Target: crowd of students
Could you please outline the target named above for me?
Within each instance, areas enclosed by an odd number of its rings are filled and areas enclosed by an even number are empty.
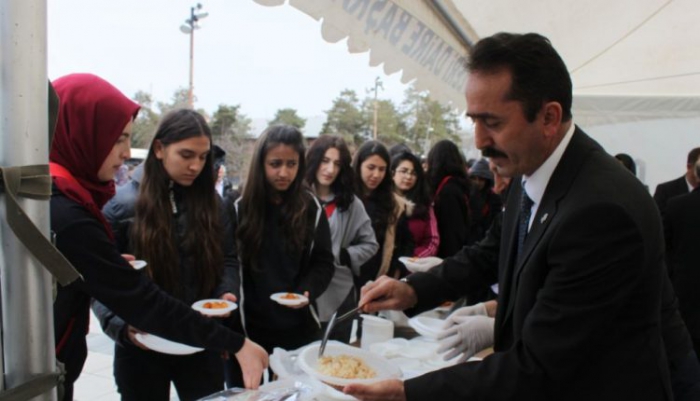
[[[53,82],[61,103],[56,133],[50,156],[54,184],[50,221],[59,248],[85,278],[59,290],[54,309],[57,357],[67,368],[64,399],[72,400],[72,385],[79,375],[86,356],[85,333],[91,304],[105,332],[115,341],[114,377],[123,400],[168,400],[171,382],[182,400],[196,399],[223,389],[224,377],[228,386],[257,387],[274,346],[292,350],[316,340],[335,310],[346,311],[357,305],[361,286],[384,275],[399,279],[409,273],[398,257],[448,256],[477,239],[471,223],[483,221],[482,209],[471,210],[479,193],[491,193],[490,185],[473,191],[466,162],[456,145],[448,141],[438,142],[428,155],[426,173],[419,158],[405,146],[391,152],[379,141],[366,141],[352,154],[341,137],[321,136],[307,150],[300,130],[290,126],[270,126],[258,139],[242,193],[223,197],[216,190],[217,173],[211,131],[202,115],[190,109],[175,110],[165,115],[157,129],[144,162],[134,170],[129,181],[115,189],[114,178],[129,154],[129,141],[139,107],[105,80],[90,74],[72,74]],[[138,340],[142,331],[207,350],[193,355],[167,355],[152,351]],[[221,318],[204,317],[190,307],[196,300],[217,297],[238,303],[239,310]],[[285,307],[270,299],[271,293],[290,292],[304,295],[308,301]],[[334,339],[350,341],[350,324],[336,329]],[[148,262],[144,271],[135,271],[128,262],[136,258]]]

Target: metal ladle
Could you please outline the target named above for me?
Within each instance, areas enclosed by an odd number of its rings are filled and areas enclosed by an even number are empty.
[[[319,350],[318,358],[322,357],[325,350],[328,339],[336,324],[340,323],[346,320],[351,317],[355,316],[361,309],[362,308],[359,306],[355,308],[337,318],[338,311],[334,312],[329,321],[320,345]]]

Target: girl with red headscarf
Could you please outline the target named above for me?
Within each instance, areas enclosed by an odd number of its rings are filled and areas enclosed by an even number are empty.
[[[134,118],[140,108],[105,80],[91,74],[74,74],[57,79],[53,84],[60,100],[60,112],[50,155],[50,168],[54,183],[51,205],[51,228],[56,238],[56,246],[82,275],[83,279],[64,287],[59,286],[54,308],[54,322],[57,359],[65,364],[66,372],[64,400],[72,400],[73,384],[80,374],[87,354],[86,335],[88,328],[90,299],[95,298],[111,309],[131,325],[141,330],[175,341],[198,347],[234,353],[242,368],[246,387],[257,388],[263,371],[267,364],[267,354],[258,345],[195,311],[189,306],[163,292],[148,277],[133,269],[116,249],[111,229],[100,211],[102,207],[114,194],[114,176],[121,165],[130,155],[130,139]]]

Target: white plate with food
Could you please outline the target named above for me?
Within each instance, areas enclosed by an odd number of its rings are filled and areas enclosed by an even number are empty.
[[[205,315],[212,316],[219,316],[227,314],[237,309],[238,307],[236,303],[227,300],[219,299],[206,299],[195,302],[191,307],[196,310]]]
[[[150,349],[157,352],[174,355],[187,355],[196,353],[204,350],[203,348],[195,347],[180,343],[175,342],[147,333],[138,333],[134,335],[138,341]]]
[[[282,305],[290,306],[294,306],[302,304],[308,302],[308,298],[303,295],[289,292],[281,292],[270,295],[270,299]]]
[[[442,263],[443,259],[436,257],[423,257],[425,258],[409,257],[404,256],[397,259],[404,264],[409,271],[414,273],[419,272],[425,272],[438,265]]]
[[[414,329],[421,335],[428,338],[433,339],[437,339],[438,335],[443,331],[444,320],[439,319],[425,316],[418,316],[413,318],[409,319],[408,324]]]
[[[319,342],[308,346],[301,351],[297,360],[300,368],[307,374],[324,383],[335,386],[344,386],[352,383],[369,384],[384,380],[401,377],[401,370],[392,364],[385,358],[365,350],[340,343],[327,343],[323,358],[318,359]]]
[[[143,260],[134,260],[129,262],[134,269],[136,270],[140,270],[146,267],[147,266],[147,262]]]

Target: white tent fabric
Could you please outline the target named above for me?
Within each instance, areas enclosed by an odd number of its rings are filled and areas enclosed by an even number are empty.
[[[562,56],[571,72],[576,94],[588,94],[696,96],[700,95],[700,30],[698,22],[700,3],[693,0],[591,0],[583,2],[554,0],[541,0],[536,3],[515,1],[503,1],[455,0],[455,6],[469,21],[481,38],[500,31],[519,32],[537,32],[549,38]]]
[[[568,66],[574,85],[574,120],[602,143],[610,153],[625,152],[636,158],[648,173],[639,175],[653,189],[657,183],[681,175],[684,170],[685,156],[690,149],[700,145],[700,76],[700,2],[693,0],[540,0],[536,2],[462,0],[289,0],[289,4],[322,22],[322,34],[327,41],[336,42],[346,38],[349,52],[370,51],[371,65],[382,64],[387,75],[401,70],[403,83],[413,81],[420,90],[429,90],[432,97],[460,109],[466,108],[463,91],[467,76],[456,69],[468,52],[469,43],[498,32],[537,32],[549,38]],[[283,5],[286,0],[254,0],[261,4],[270,6]]]
[[[413,81],[419,90],[429,90],[433,98],[461,109],[466,108],[463,91],[466,80],[466,73],[463,67],[468,50],[427,2],[414,0],[368,0],[356,1],[306,0],[290,0],[289,4],[317,20],[322,20],[321,32],[324,39],[332,44],[347,38],[348,51],[352,53],[370,52],[370,65],[375,66],[382,64],[387,75],[402,71],[402,82],[407,83]],[[276,6],[284,4],[286,0],[254,0],[258,3],[269,6]],[[457,9],[450,5],[450,10],[458,17]]]

